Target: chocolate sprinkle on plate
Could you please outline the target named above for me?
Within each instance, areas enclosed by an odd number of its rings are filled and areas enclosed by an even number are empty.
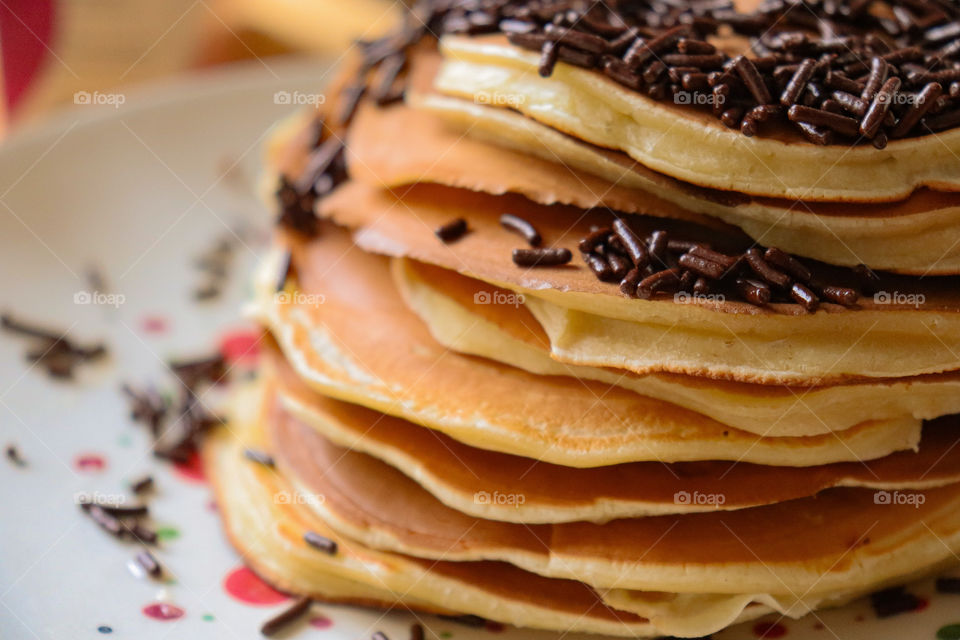
[[[870,602],[873,609],[878,618],[885,618],[915,610],[920,603],[920,599],[915,595],[907,591],[902,586],[887,589],[873,593],[870,597]]]
[[[951,594],[960,594],[960,577],[941,577],[936,580],[935,585],[937,592]]]
[[[482,628],[486,626],[487,621],[485,618],[471,614],[466,614],[462,615],[438,615],[439,618],[465,626],[473,628]]]
[[[27,467],[27,462],[22,456],[17,446],[12,443],[5,448],[5,456],[11,463],[19,467]]]
[[[151,491],[154,487],[155,483],[153,477],[148,475],[132,482],[130,486],[132,491],[136,494],[140,495]]]
[[[163,575],[163,571],[162,567],[153,555],[148,550],[144,549],[136,554],[135,559],[138,564],[145,570],[147,574],[155,578],[159,578]]]
[[[36,345],[27,352],[27,362],[43,366],[51,377],[59,379],[72,379],[77,365],[96,360],[106,355],[107,349],[102,343],[89,347],[81,347],[67,338],[65,334],[55,332],[17,320],[7,313],[0,316],[0,326],[6,330],[36,340]]]
[[[261,627],[260,632],[265,636],[272,636],[291,625],[308,612],[312,604],[312,599],[305,597],[298,599],[286,609],[268,620]]]

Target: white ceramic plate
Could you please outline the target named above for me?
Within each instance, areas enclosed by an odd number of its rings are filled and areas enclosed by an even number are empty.
[[[29,463],[22,469],[0,458],[0,636],[3,640],[100,638],[257,638],[260,623],[285,605],[248,574],[223,537],[207,484],[152,458],[145,430],[133,424],[119,389],[122,382],[171,384],[166,359],[207,354],[226,338],[242,345],[249,332],[239,315],[247,275],[264,245],[270,221],[253,194],[261,145],[272,123],[295,108],[275,92],[286,91],[291,103],[308,101],[324,80],[315,61],[242,67],[126,95],[123,107],[78,106],[6,141],[0,148],[0,310],[62,330],[81,341],[105,340],[112,356],[104,362],[80,368],[76,382],[57,382],[24,360],[30,341],[0,332],[0,445],[15,444]],[[910,588],[929,603],[925,610],[878,621],[866,602],[802,619],[744,625],[716,636],[728,638],[785,637],[793,639],[932,639],[942,625],[960,621],[960,596],[935,596],[930,582]],[[109,537],[84,516],[74,502],[77,492],[125,493],[128,481],[147,472],[155,476],[158,488],[149,504],[166,537],[156,554],[171,576],[162,584],[139,575],[128,566],[137,548]],[[364,639],[380,628],[394,639],[407,637],[413,617],[317,604],[308,621],[289,634],[299,638]],[[194,261],[222,237],[234,242],[234,259],[220,299],[196,302],[192,293],[205,282]],[[468,628],[449,621],[427,618],[428,638],[555,637],[551,634]],[[159,602],[183,612],[180,618],[160,622],[143,612]],[[92,268],[105,277],[99,292],[86,278]]]

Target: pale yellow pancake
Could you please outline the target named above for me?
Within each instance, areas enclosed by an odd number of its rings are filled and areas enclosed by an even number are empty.
[[[702,413],[738,429],[769,436],[802,436],[841,431],[868,419],[885,419],[910,416],[919,421],[960,412],[960,374],[952,373],[811,387],[751,384],[666,373],[638,375],[602,367],[586,367],[562,363],[550,358],[550,342],[539,324],[515,293],[443,268],[407,259],[394,259],[391,271],[407,304],[426,323],[435,339],[451,349],[496,360],[541,375],[567,375],[616,385]]]
[[[268,262],[258,278],[256,316],[269,328],[299,376],[318,392],[421,424],[472,445],[576,467],[600,466],[640,460],[668,461],[721,459],[790,466],[818,465],[831,462],[870,459],[917,446],[920,428],[914,419],[867,421],[838,433],[807,437],[769,438],[731,428],[706,416],[611,385],[559,376],[540,376],[492,361],[455,353],[437,344],[421,321],[407,308],[393,284],[386,259],[353,246],[347,232],[329,227],[314,241],[291,243],[298,288],[276,294],[277,271]]]
[[[811,201],[888,201],[907,197],[918,187],[926,186],[947,191],[960,190],[960,130],[954,129],[927,136],[892,141],[883,151],[869,146],[816,146],[792,135],[784,139],[773,137],[747,137],[726,127],[710,115],[657,101],[625,88],[600,73],[560,62],[550,77],[542,79],[537,72],[540,54],[511,46],[503,36],[447,37],[440,42],[444,61],[434,87],[441,93],[489,103],[494,96],[507,96],[511,107],[534,119],[598,146],[620,150],[650,169],[696,185],[748,194]]]

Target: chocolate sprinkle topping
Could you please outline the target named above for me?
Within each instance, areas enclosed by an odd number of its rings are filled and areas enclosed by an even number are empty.
[[[514,249],[512,253],[512,259],[515,264],[519,266],[532,267],[540,267],[559,266],[564,265],[570,262],[572,258],[572,254],[568,249],[562,248],[532,248],[530,249]]]
[[[715,292],[725,297],[761,306],[774,302],[793,302],[812,312],[818,308],[822,299],[849,307],[857,304],[860,295],[857,290],[837,284],[818,283],[805,263],[779,249],[755,246],[740,254],[730,255],[714,250],[704,243],[673,237],[665,230],[654,230],[644,235],[637,232],[631,224],[632,216],[618,214],[611,227],[593,228],[578,244],[585,263],[600,281],[619,282],[620,291],[626,296],[644,299],[680,293],[706,295]],[[879,280],[874,273],[869,287],[878,288]],[[868,286],[861,286],[861,291],[868,291]]]
[[[507,213],[503,213],[500,218],[500,223],[504,228],[517,234],[525,239],[531,247],[538,247],[542,241],[541,235],[531,223],[517,216]]]
[[[244,450],[244,456],[248,459],[256,463],[269,467],[275,467],[275,462],[272,456],[262,451],[248,448]]]
[[[584,0],[420,0],[412,10],[428,27],[417,31],[408,24],[398,34],[384,39],[403,51],[412,43],[411,35],[504,33],[513,45],[540,53],[539,74],[549,77],[558,61],[594,69],[629,89],[659,100],[675,100],[681,91],[695,94],[682,103],[713,113],[720,121],[749,135],[775,134],[773,124],[792,125],[806,138],[818,144],[871,142],[882,147],[886,139],[924,134],[960,125],[960,105],[953,94],[944,102],[917,110],[916,92],[929,83],[949,84],[960,79],[960,5],[946,0],[881,0],[840,3],[823,0],[767,0],[751,13],[739,13],[731,0],[691,0],[687,2],[588,2]],[[726,28],[749,40],[751,53],[730,58],[705,40]],[[828,87],[846,92],[876,108],[838,114]],[[833,136],[810,128],[830,112],[856,121],[853,128],[845,121],[831,120]],[[810,110],[793,113],[772,108],[780,105],[787,109],[800,105]],[[766,109],[762,118],[741,116],[759,107]],[[722,107],[712,98],[722,96]]]
[[[329,121],[319,116],[306,170],[298,177],[282,176],[277,187],[280,224],[309,236],[319,232],[315,203],[347,178],[343,137],[365,96],[382,107],[404,97],[410,50],[423,39],[446,35],[504,34],[512,45],[539,53],[538,73],[550,77],[558,61],[595,70],[621,85],[657,101],[669,101],[713,114],[723,124],[748,136],[776,135],[789,126],[816,145],[870,143],[882,149],[890,139],[924,135],[960,126],[960,4],[947,0],[856,0],[838,3],[832,0],[767,0],[751,13],[739,13],[731,0],[690,0],[686,2],[549,0],[416,0],[408,10],[401,26],[379,39],[360,42],[361,60],[356,75],[338,98]],[[728,30],[748,40],[750,53],[731,58],[706,40]]]
[[[303,536],[304,541],[312,547],[330,555],[336,554],[338,547],[337,543],[329,538],[312,531],[308,531]]]
[[[437,228],[434,232],[437,237],[445,243],[450,243],[460,239],[467,233],[468,229],[466,220],[462,218],[457,218]]]

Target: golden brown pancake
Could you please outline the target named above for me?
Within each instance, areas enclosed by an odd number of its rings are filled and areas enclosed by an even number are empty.
[[[575,467],[600,466],[640,460],[668,461],[722,459],[791,466],[806,466],[839,461],[871,459],[916,446],[920,429],[913,419],[867,421],[840,433],[806,437],[769,438],[734,429],[700,414],[614,386],[559,376],[539,376],[489,360],[458,354],[442,347],[430,335],[423,323],[407,308],[392,283],[387,260],[354,247],[346,232],[330,227],[315,241],[290,243],[299,287],[279,294],[275,293],[276,272],[267,266],[259,277],[257,315],[269,328],[299,376],[314,389],[326,395],[410,420],[472,445]]]
[[[639,616],[606,607],[593,589],[577,581],[545,578],[500,562],[436,562],[374,550],[337,534],[312,512],[307,503],[322,500],[320,496],[299,491],[273,469],[245,458],[243,449],[251,447],[267,450],[263,430],[264,411],[269,409],[258,390],[247,390],[235,400],[234,417],[227,428],[219,429],[204,445],[205,468],[214,485],[227,536],[253,569],[280,590],[326,601],[384,607],[397,607],[442,614],[472,614],[503,623],[567,632],[578,631],[635,637],[659,636],[661,632]],[[302,538],[309,530],[337,543],[337,552],[331,555],[312,548]],[[759,607],[743,616],[747,619],[767,611]]]
[[[473,447],[410,422],[311,392],[277,351],[269,351],[269,369],[276,377],[281,407],[286,399],[297,413],[310,415],[309,423],[288,416],[284,435],[290,442],[312,439],[315,431],[335,445],[377,457],[419,483],[447,506],[478,518],[525,523],[584,521],[602,522],[617,518],[746,508],[810,496],[828,488],[845,486],[884,489],[925,489],[960,481],[960,415],[940,419],[925,425],[919,452],[899,452],[877,460],[798,468],[711,461],[665,464],[657,462],[643,462],[585,469],[572,468]],[[722,502],[707,499],[722,493]]]
[[[665,373],[637,375],[602,367],[573,366],[551,359],[549,338],[517,294],[443,268],[411,260],[395,259],[392,265],[393,276],[408,306],[426,323],[435,340],[456,351],[493,359],[541,375],[565,375],[613,384],[705,414],[733,427],[766,436],[805,436],[840,431],[866,420],[908,416],[921,420],[960,412],[960,374],[954,373],[848,383],[816,387],[798,387],[752,384]]]
[[[686,593],[722,593],[825,594],[861,589],[927,568],[932,570],[955,560],[960,538],[960,485],[895,493],[856,489],[830,489],[815,496],[749,509],[614,520],[606,523],[515,524],[475,518],[445,506],[409,477],[371,456],[335,446],[305,425],[289,432],[290,422],[270,421],[272,452],[295,485],[325,498],[313,508],[335,531],[373,547],[426,558],[460,561],[503,560],[544,576],[578,579],[592,586]]]
[[[576,364],[616,367],[637,373],[663,371],[770,384],[810,386],[862,378],[901,377],[960,369],[960,352],[950,345],[960,344],[960,301],[952,278],[915,279],[890,276],[888,286],[899,295],[895,300],[861,298],[855,310],[825,303],[817,313],[807,313],[797,304],[773,304],[761,307],[726,299],[693,297],[640,300],[624,297],[615,284],[600,282],[578,258],[564,267],[520,268],[510,260],[511,251],[523,241],[500,227],[499,213],[509,210],[529,221],[542,233],[545,245],[577,250],[577,243],[594,226],[609,226],[612,215],[598,210],[588,212],[561,206],[543,207],[517,196],[491,196],[431,185],[417,185],[398,195],[357,183],[347,183],[321,203],[322,214],[355,231],[355,240],[364,250],[436,264],[526,295],[530,308],[551,337],[554,358]],[[687,227],[682,222],[639,218],[644,233],[658,226],[697,240],[711,239],[718,248],[736,240],[734,236]],[[433,230],[459,216],[467,220],[472,231],[454,244],[438,241]]]

